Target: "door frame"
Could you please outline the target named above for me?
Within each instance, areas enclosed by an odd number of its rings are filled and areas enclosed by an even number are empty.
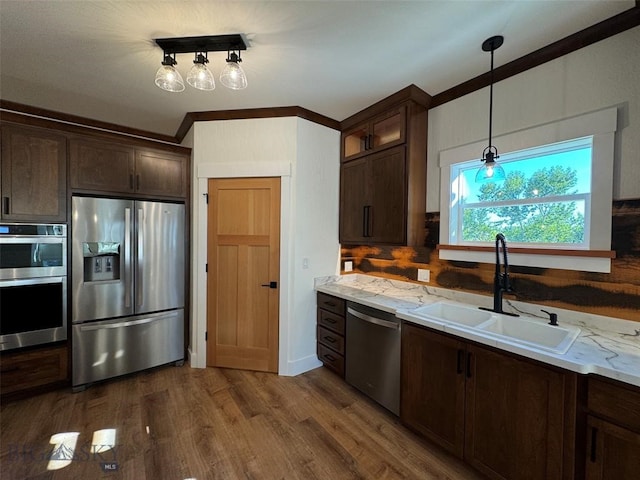
[[[290,371],[288,355],[290,348],[290,339],[289,335],[291,318],[290,286],[292,263],[290,258],[291,246],[290,232],[291,226],[291,165],[287,162],[248,162],[241,166],[235,163],[200,164],[197,171],[196,201],[193,205],[193,247],[192,270],[195,283],[191,287],[193,302],[191,310],[192,314],[189,360],[192,367],[199,368],[207,368],[205,333],[207,329],[207,275],[205,268],[207,261],[207,236],[208,226],[207,211],[208,179],[216,178],[280,177],[281,186],[280,203],[280,271],[279,294],[279,335],[278,374],[286,376],[300,373]]]

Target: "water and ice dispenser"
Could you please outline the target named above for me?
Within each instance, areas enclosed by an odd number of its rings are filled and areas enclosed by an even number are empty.
[[[120,243],[114,242],[83,242],[84,271],[84,282],[109,281],[120,280],[120,253],[121,247]]]

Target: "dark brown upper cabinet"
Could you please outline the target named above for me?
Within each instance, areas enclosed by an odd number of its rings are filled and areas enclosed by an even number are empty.
[[[187,156],[180,154],[115,143],[82,138],[75,138],[70,141],[70,170],[71,188],[77,192],[99,192],[117,194],[131,194],[143,196],[184,198],[186,194],[187,174]]]
[[[2,124],[1,192],[2,204],[1,217],[3,221],[56,222],[66,222],[66,166],[67,144],[65,137],[45,129],[7,124]]]
[[[411,86],[364,110],[342,122],[340,190],[340,243],[354,245],[423,245],[425,232],[426,189],[427,106],[431,98],[415,86]]]
[[[404,106],[401,106],[383,114],[379,115],[364,123],[356,126],[346,131],[342,135],[342,156],[344,162],[362,155],[372,153],[387,148],[405,143],[406,133],[406,110]]]

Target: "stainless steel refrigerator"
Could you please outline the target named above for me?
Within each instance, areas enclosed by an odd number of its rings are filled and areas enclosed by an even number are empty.
[[[184,360],[185,224],[185,205],[173,203],[73,196],[72,201],[71,309],[72,325],[72,381],[74,390],[80,390],[93,382],[173,362],[179,363]]]

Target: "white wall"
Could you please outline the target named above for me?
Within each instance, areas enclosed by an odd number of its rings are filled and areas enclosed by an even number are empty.
[[[618,107],[618,130],[615,149],[613,191],[614,199],[640,198],[640,26],[505,80],[494,85],[493,133],[495,138],[494,144],[500,152],[500,135],[614,106]],[[427,189],[427,212],[440,211],[440,173],[438,168],[439,152],[487,138],[488,130],[489,87],[429,110],[429,121]],[[500,49],[495,52],[495,65],[500,66]]]
[[[339,254],[338,242],[339,132],[329,128],[295,117],[196,122],[186,140],[192,142],[193,171],[192,240],[192,290],[190,362],[193,367],[206,367],[206,344],[203,337],[206,327],[206,274],[204,268],[206,261],[206,205],[204,195],[207,191],[207,178],[224,177],[281,176],[281,225],[279,374],[284,375],[295,375],[320,365],[315,353],[315,303],[313,287],[313,277],[336,274]]]

